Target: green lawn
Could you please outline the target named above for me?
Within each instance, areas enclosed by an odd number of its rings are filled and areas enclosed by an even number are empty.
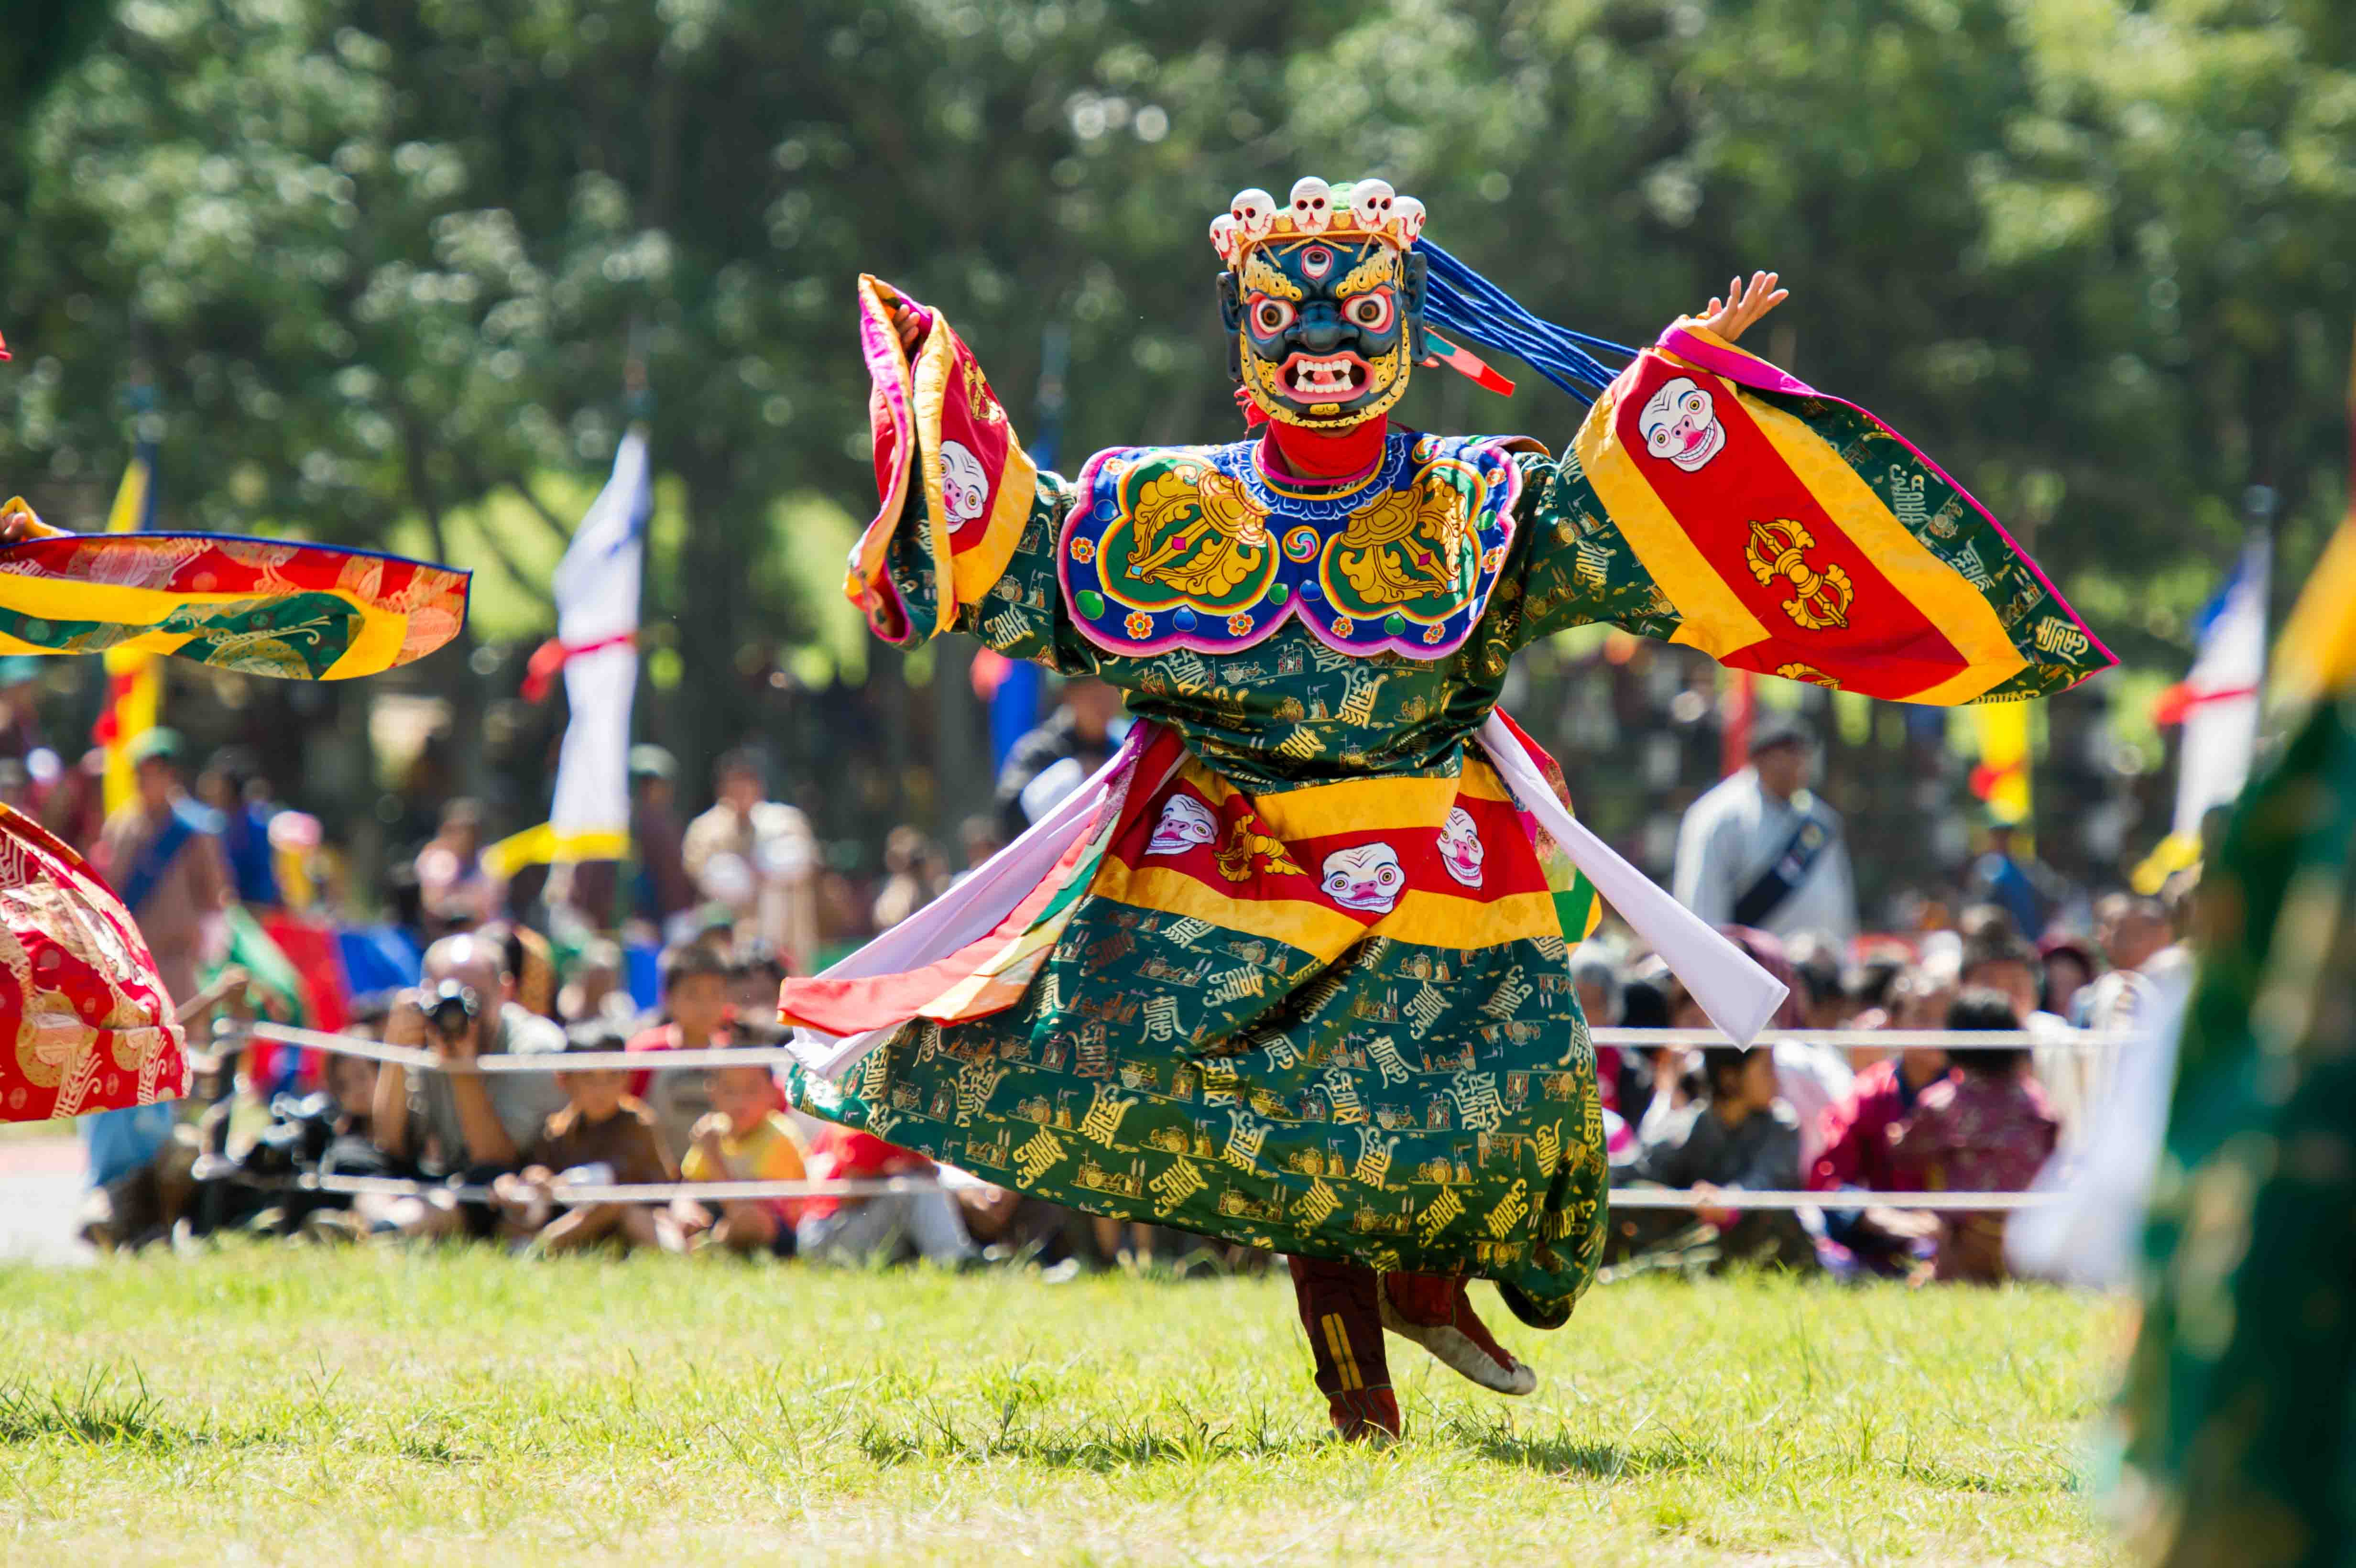
[[[673,1260],[516,1262],[495,1255],[242,1247],[194,1260],[159,1255],[78,1271],[0,1267],[0,1562],[52,1563],[774,1563],[778,1562],[1851,1563],[2100,1563],[2116,1560],[2090,1517],[2077,1450],[2124,1318],[2119,1307],[2050,1291],[1858,1291],[1772,1280],[1686,1283],[1655,1278],[1598,1289],[1559,1334],[1507,1329],[1545,1379],[1536,1397],[1515,1403],[1476,1391],[1401,1340],[1391,1344],[1411,1435],[1383,1454],[1328,1444],[1289,1288],[1280,1281],[1038,1283],[1035,1277],[847,1275]]]

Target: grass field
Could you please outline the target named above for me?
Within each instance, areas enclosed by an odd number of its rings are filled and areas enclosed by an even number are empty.
[[[2083,1496],[2078,1448],[2123,1319],[2117,1307],[2050,1291],[1857,1291],[1778,1280],[1641,1281],[1598,1289],[1559,1334],[1506,1331],[1546,1380],[1532,1399],[1511,1403],[1472,1388],[1402,1341],[1391,1341],[1410,1437],[1386,1453],[1328,1444],[1289,1288],[1280,1282],[850,1275],[659,1260],[521,1263],[488,1254],[251,1248],[187,1260],[158,1255],[83,1270],[0,1269],[0,1563],[2104,1563],[2114,1560]]]

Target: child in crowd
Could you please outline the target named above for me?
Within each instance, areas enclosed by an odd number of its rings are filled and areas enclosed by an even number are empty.
[[[1959,1072],[1924,1089],[1892,1147],[1893,1160],[1919,1171],[1924,1190],[2024,1191],[2056,1147],[2060,1125],[2040,1084],[2026,1072],[2029,1051],[2021,1047],[1989,1050],[1962,1049],[1952,1053]],[[2004,1213],[1970,1211],[1942,1214],[1933,1275],[1938,1279],[1995,1283],[2004,1278]],[[1952,1005],[1944,1022],[1950,1031],[2011,1031],[2022,1027],[2011,1000],[2000,990],[1976,988],[1965,990]]]
[[[1635,1180],[1666,1187],[1781,1191],[1800,1186],[1800,1143],[1795,1115],[1779,1097],[1773,1048],[1763,1045],[1751,1048],[1718,1047],[1703,1051],[1700,1092],[1690,1095],[1666,1066],[1639,1133],[1640,1149],[1629,1173]],[[1719,1258],[1811,1268],[1816,1261],[1813,1244],[1792,1211],[1739,1210],[1704,1203],[1696,1213],[1719,1232]]]
[[[609,1239],[628,1246],[678,1248],[676,1228],[659,1223],[656,1205],[609,1202],[576,1205],[555,1213],[552,1192],[559,1184],[586,1185],[661,1183],[676,1180],[676,1168],[659,1142],[654,1115],[627,1091],[629,1073],[620,1069],[600,1069],[556,1073],[567,1104],[548,1117],[537,1137],[522,1151],[523,1170],[498,1178],[492,1189],[510,1238],[531,1238],[540,1250],[552,1253],[575,1250]],[[575,1026],[567,1037],[567,1052],[620,1051],[624,1039],[608,1024],[594,1022]]]
[[[801,1144],[779,1105],[775,1083],[767,1067],[748,1066],[713,1069],[707,1074],[713,1111],[696,1124],[680,1170],[687,1182],[799,1180],[806,1177]],[[672,1216],[685,1234],[739,1253],[767,1252],[791,1257],[795,1249],[796,1227],[808,1200],[792,1198],[723,1200],[714,1207],[683,1196],[673,1202]]]
[[[798,1230],[798,1254],[812,1261],[855,1264],[893,1262],[908,1248],[927,1261],[958,1266],[978,1256],[958,1204],[942,1189],[846,1198],[816,1197],[809,1200]],[[809,1166],[811,1178],[819,1180],[877,1179],[902,1175],[929,1177],[938,1168],[923,1155],[896,1147],[870,1134],[827,1123],[812,1146]]]
[[[763,946],[730,967],[727,986],[729,1008],[739,1024],[774,1027],[777,1017],[780,988],[787,975],[784,965],[773,951]]]
[[[652,1052],[723,1048],[731,1044],[729,1029],[731,965],[722,951],[701,939],[669,949],[661,960],[664,1022],[629,1040],[628,1051]],[[628,1092],[644,1099],[655,1115],[664,1151],[673,1160],[683,1158],[697,1124],[712,1110],[703,1068],[666,1070],[642,1069],[630,1075]],[[767,1017],[775,1015],[776,997],[772,988]]]

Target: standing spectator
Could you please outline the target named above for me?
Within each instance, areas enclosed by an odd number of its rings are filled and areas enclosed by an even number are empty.
[[[2043,933],[2054,909],[2061,903],[2068,891],[2058,876],[2025,850],[2018,823],[1992,816],[1987,818],[1987,849],[1971,867],[1968,890],[1972,898],[1997,904],[2008,912],[2021,936],[2033,940]]]
[[[958,836],[964,868],[960,877],[978,868],[1005,847],[1007,842],[999,821],[993,814],[977,814],[965,817],[959,826]]]
[[[996,802],[1001,825],[1008,840],[1019,836],[1108,762],[1127,728],[1119,691],[1094,677],[1077,677],[1064,683],[1056,709],[1044,723],[1017,739],[997,777]]]
[[[482,864],[483,820],[480,806],[471,799],[460,797],[450,800],[441,813],[437,833],[422,847],[415,859],[415,873],[425,915],[430,924],[441,931],[466,930],[493,918],[499,891]]]
[[[269,785],[260,776],[257,760],[241,747],[226,747],[215,753],[198,780],[198,795],[222,820],[221,844],[238,901],[256,909],[275,909],[285,901],[279,881],[270,832],[272,816]]]
[[[627,762],[631,796],[631,837],[637,865],[631,902],[636,912],[655,925],[667,944],[688,936],[697,894],[684,859],[684,833],[675,808],[677,763],[671,753],[660,746],[644,743],[631,748]]]
[[[759,763],[752,752],[739,750],[723,755],[715,767],[716,804],[690,825],[683,838],[683,867],[705,897],[726,907],[737,923],[740,937],[757,940],[779,955],[795,973],[808,973],[819,944],[815,889],[818,858],[816,838],[803,812],[790,805],[767,799]]]
[[[1959,1072],[1924,1090],[1891,1149],[1896,1164],[1917,1170],[1923,1191],[2024,1191],[2057,1147],[2060,1124],[2038,1083],[2027,1073],[2028,1051],[2014,1047],[1959,1051]],[[2004,1278],[2005,1215],[1995,1211],[1941,1212],[1934,1277],[1994,1284]],[[2002,991],[1972,987],[1956,998],[1944,1021],[1949,1031],[2018,1031],[2023,1022]]]
[[[926,1260],[948,1265],[963,1265],[978,1256],[958,1206],[945,1190],[935,1189],[846,1198],[817,1197],[809,1200],[798,1230],[798,1254],[810,1261],[853,1264],[893,1261],[908,1249]],[[936,1175],[937,1168],[924,1156],[894,1147],[868,1133],[829,1123],[819,1132],[808,1162],[810,1178],[822,1181]]]
[[[395,1167],[434,1178],[461,1174],[476,1184],[516,1168],[518,1150],[529,1145],[567,1098],[551,1073],[484,1074],[468,1070],[481,1055],[560,1052],[566,1046],[562,1029],[517,1003],[504,944],[474,935],[455,935],[435,942],[423,955],[423,986],[397,1001],[386,1021],[384,1040],[388,1044],[436,1050],[461,1071],[412,1073],[398,1063],[386,1063],[378,1077],[369,1132],[377,1147]],[[495,1228],[497,1213],[482,1204],[428,1210],[406,1199],[387,1206],[384,1216],[402,1229],[434,1234],[466,1233],[487,1237]]]
[[[176,1005],[187,1006],[198,996],[200,970],[226,955],[230,880],[220,850],[219,816],[189,798],[182,785],[181,763],[186,747],[177,731],[157,726],[137,736],[130,745],[137,797],[106,818],[95,861],[137,923],[155,960],[157,974]],[[127,1173],[145,1169],[171,1138],[173,1117],[169,1105],[156,1104],[103,1111],[82,1120],[93,1186],[102,1189]]]
[[[946,872],[937,850],[920,829],[907,824],[893,828],[887,838],[884,861],[887,877],[873,905],[872,917],[877,930],[887,930],[929,903],[947,885]]]
[[[776,1087],[766,1067],[715,1068],[708,1073],[708,1096],[715,1109],[697,1123],[680,1169],[688,1182],[793,1181],[806,1179],[804,1152],[789,1121],[778,1107]],[[688,1235],[708,1234],[712,1243],[740,1253],[768,1252],[783,1257],[794,1254],[797,1224],[809,1200],[790,1198],[721,1200],[716,1216],[709,1205],[683,1196],[673,1203],[672,1215]]]
[[[157,727],[143,733],[130,744],[138,797],[106,819],[96,860],[146,937],[166,989],[177,1000],[196,994],[199,969],[226,952],[225,912],[232,888],[220,847],[221,818],[187,795],[180,771],[186,746],[176,731]]]
[[[661,1052],[723,1048],[731,1044],[726,1027],[731,1010],[729,963],[715,946],[701,941],[667,950],[660,961],[664,1021],[629,1039],[626,1049],[633,1052]],[[631,1074],[629,1091],[646,1101],[654,1113],[666,1154],[683,1159],[696,1127],[713,1108],[703,1068],[657,1069],[650,1067]],[[770,1007],[774,1014],[776,991],[772,988]]]
[[[1710,924],[1752,926],[1778,936],[1814,931],[1846,947],[1858,930],[1856,898],[1840,816],[1808,789],[1815,763],[1813,734],[1795,715],[1773,711],[1762,717],[1753,729],[1749,765],[1707,792],[1689,808],[1679,829],[1673,889],[1678,900]]]
[[[553,1189],[560,1185],[661,1184],[676,1180],[676,1168],[657,1144],[652,1113],[626,1092],[626,1072],[601,1067],[553,1074],[567,1104],[548,1116],[529,1144],[506,1155],[523,1168],[496,1178],[493,1189],[509,1235],[550,1253],[578,1250],[605,1240],[624,1246],[676,1249],[676,1232],[659,1221],[656,1205],[609,1201],[573,1205],[554,1215]],[[577,1026],[566,1036],[566,1052],[616,1052],[623,1044],[621,1034],[601,1021]],[[491,1115],[479,1073],[459,1075],[460,1104],[468,1105],[487,1146],[500,1125]]]

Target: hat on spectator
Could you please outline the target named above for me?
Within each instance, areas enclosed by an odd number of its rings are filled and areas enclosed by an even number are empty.
[[[669,781],[676,779],[678,768],[675,757],[666,748],[649,743],[642,743],[631,747],[627,754],[627,772],[630,779],[653,778]]]
[[[151,761],[181,762],[187,751],[185,740],[177,730],[158,725],[144,731],[131,741],[127,749],[128,759],[134,766]]]
[[[1814,748],[1815,738],[1813,730],[1800,715],[1790,709],[1762,709],[1753,720],[1748,751],[1753,756],[1777,746],[1790,744]]]

